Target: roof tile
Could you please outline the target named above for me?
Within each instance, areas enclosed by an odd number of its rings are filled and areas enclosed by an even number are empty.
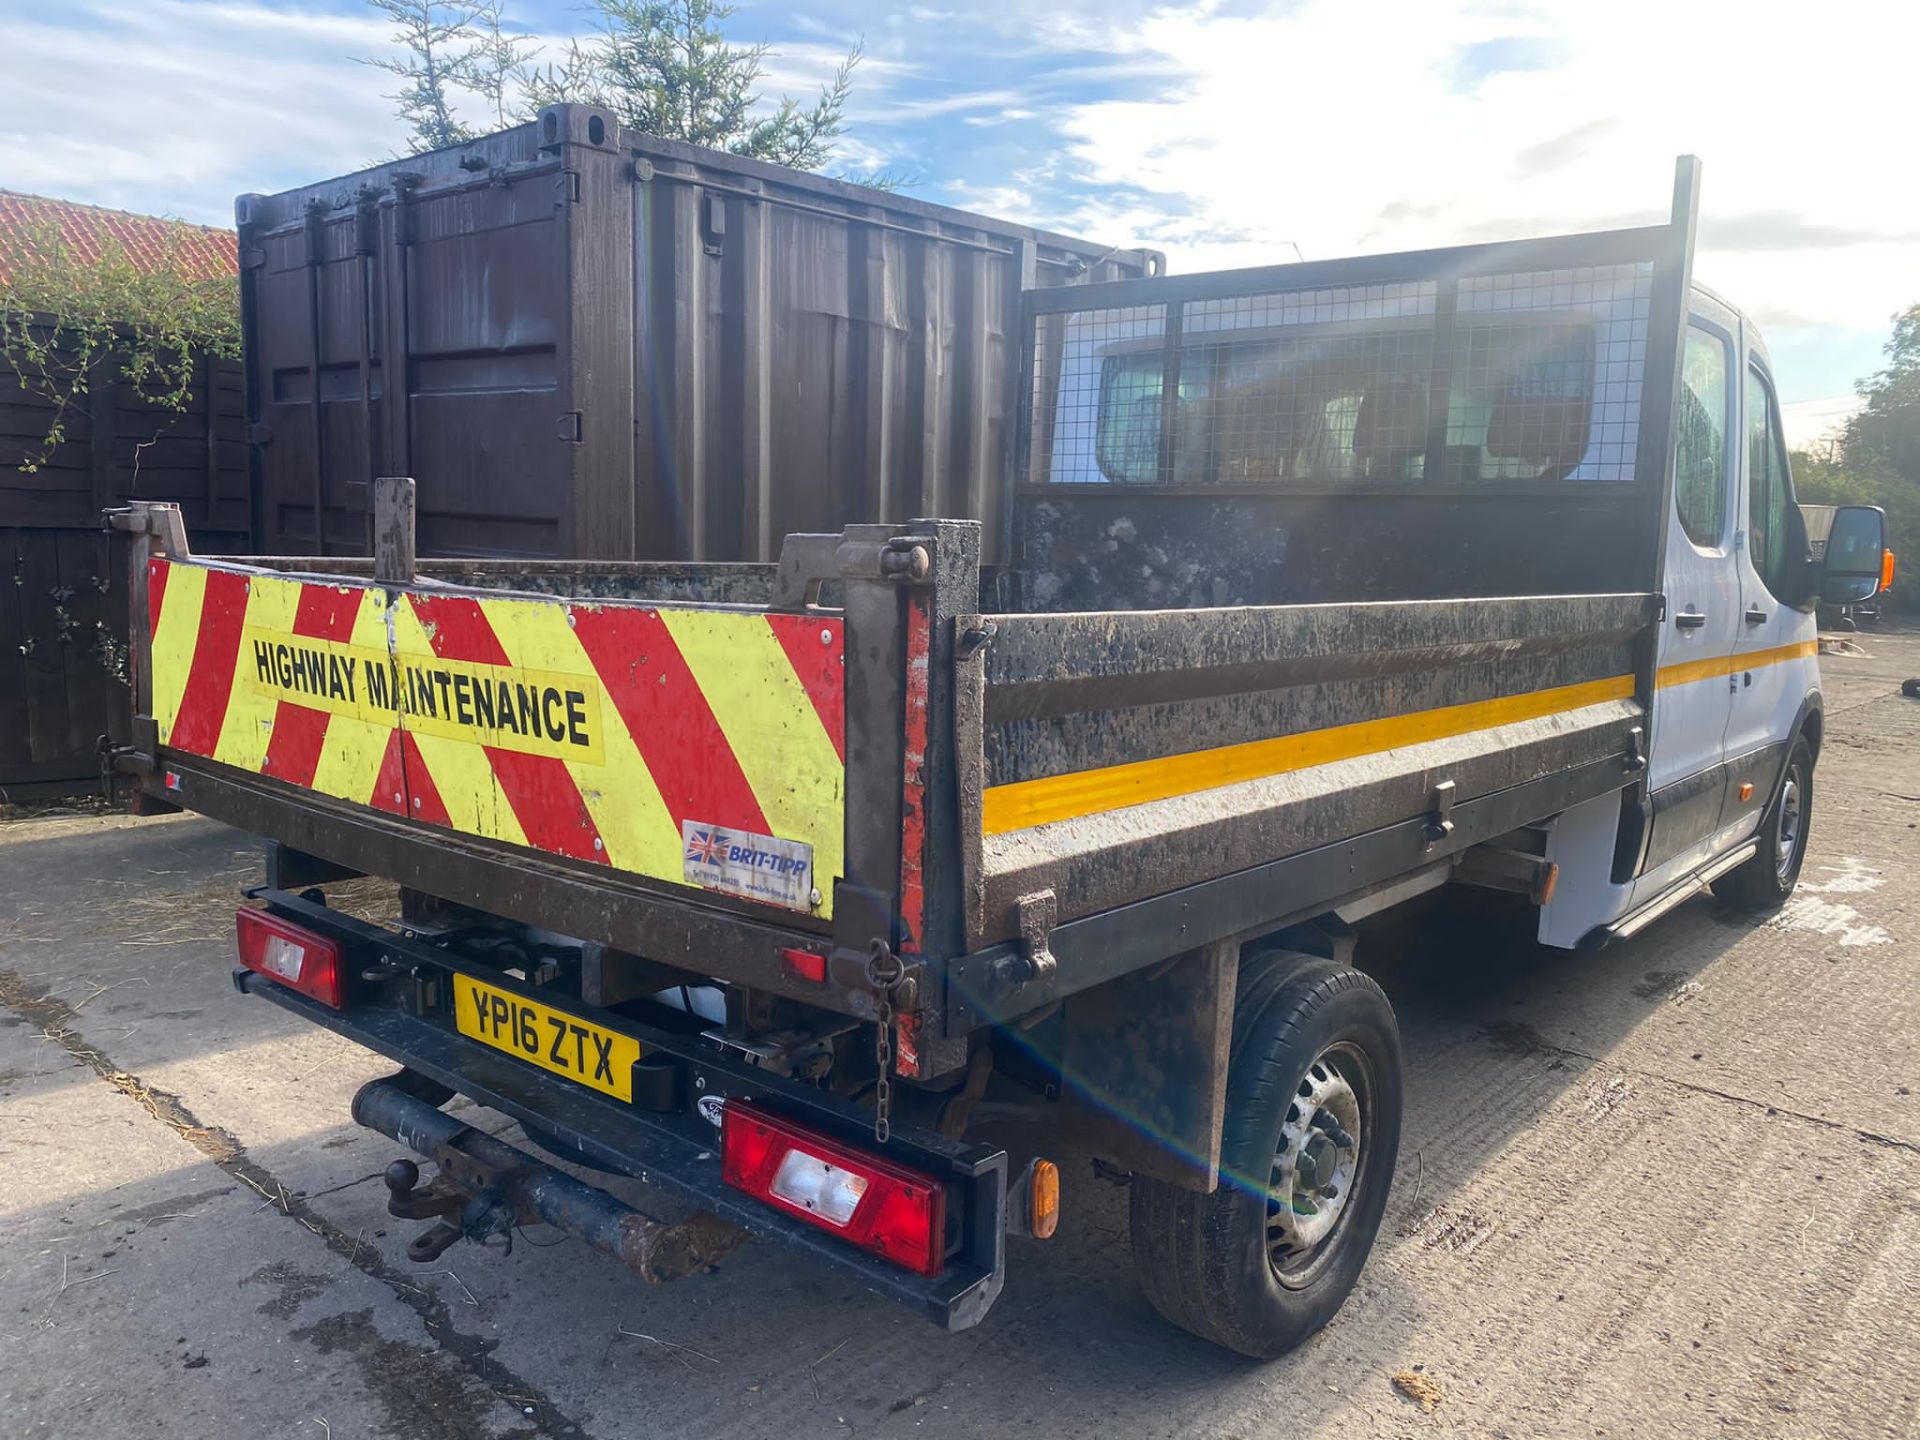
[[[51,223],[57,225],[63,240],[79,257],[90,262],[99,260],[109,243],[116,243],[135,265],[148,270],[164,263],[169,232],[181,234],[178,253],[195,279],[237,274],[236,236],[233,231],[0,189],[0,283],[10,275],[12,261],[27,250],[36,231]]]

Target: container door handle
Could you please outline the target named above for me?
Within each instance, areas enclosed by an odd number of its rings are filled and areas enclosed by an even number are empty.
[[[1704,626],[1707,618],[1704,613],[1692,611],[1682,611],[1675,616],[1676,627],[1683,630],[1696,630]]]
[[[1759,625],[1765,623],[1769,617],[1769,613],[1763,610],[1756,604],[1748,607],[1744,613],[1745,622],[1749,625]]]

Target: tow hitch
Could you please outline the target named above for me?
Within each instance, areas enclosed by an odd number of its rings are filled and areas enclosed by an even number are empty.
[[[351,1110],[356,1121],[409,1147],[439,1167],[433,1181],[421,1188],[419,1166],[409,1158],[395,1161],[386,1171],[390,1213],[403,1219],[438,1219],[408,1245],[408,1259],[430,1263],[462,1237],[484,1245],[499,1237],[510,1254],[515,1226],[547,1223],[614,1258],[652,1284],[691,1274],[730,1255],[747,1237],[743,1230],[704,1211],[674,1225],[647,1218],[606,1192],[579,1181],[519,1150],[463,1123],[404,1088],[411,1076],[369,1082],[356,1094]]]

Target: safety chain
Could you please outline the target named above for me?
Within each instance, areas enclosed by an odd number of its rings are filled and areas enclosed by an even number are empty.
[[[893,1030],[895,1018],[895,996],[906,976],[906,968],[900,957],[881,939],[872,941],[865,970],[866,980],[875,993],[876,1017],[875,1060],[877,1069],[876,1090],[875,1140],[884,1144],[889,1140],[893,1061]]]

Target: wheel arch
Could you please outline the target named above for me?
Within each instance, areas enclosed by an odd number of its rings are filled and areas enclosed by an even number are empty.
[[[1819,759],[1824,730],[1824,710],[1821,692],[1812,689],[1803,700],[1795,724],[1793,733],[1795,737],[1805,737],[1815,762]]]

